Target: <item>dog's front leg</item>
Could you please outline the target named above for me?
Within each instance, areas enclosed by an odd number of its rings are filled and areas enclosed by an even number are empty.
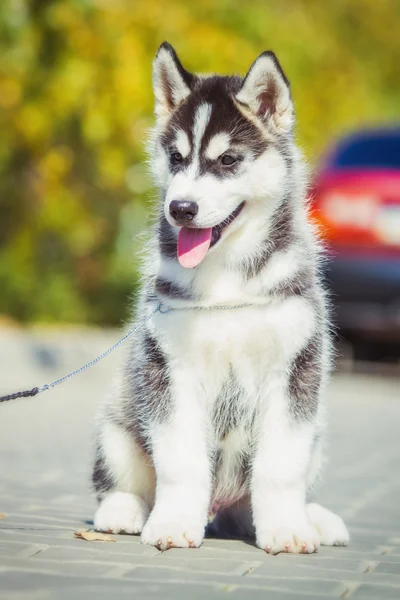
[[[142,543],[154,545],[163,550],[173,547],[197,547],[201,545],[207,521],[210,498],[211,473],[207,445],[207,422],[204,393],[194,372],[174,373],[171,383],[171,413],[165,422],[151,427],[152,452],[156,473],[156,496],[154,508],[142,532]]]
[[[309,422],[298,422],[290,413],[289,407],[290,399],[283,390],[279,389],[274,392],[260,418],[260,429],[254,459],[251,485],[253,518],[256,531],[257,545],[269,553],[276,554],[280,552],[309,553],[317,551],[319,544],[318,534],[309,520],[306,511],[306,478],[314,436],[314,426]]]

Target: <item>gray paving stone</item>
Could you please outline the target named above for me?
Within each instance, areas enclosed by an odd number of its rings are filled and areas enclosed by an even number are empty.
[[[0,541],[0,557],[13,557],[18,555],[24,552],[32,551],[33,546],[29,544],[22,542],[18,544],[15,544],[4,541]]]
[[[323,582],[332,581],[338,582],[339,581],[353,584],[362,583],[367,583],[385,585],[400,586],[399,577],[395,574],[368,572],[360,572],[341,570],[329,570],[320,568],[316,569],[311,567],[293,565],[290,571],[290,578],[308,578],[312,580]],[[277,570],[273,572],[266,571],[261,568],[256,568],[251,574],[251,578],[259,579],[279,576],[283,578],[288,576],[287,569]],[[368,565],[365,564],[366,570]]]
[[[88,598],[105,599],[126,597],[153,600],[161,598],[171,599],[188,596],[193,600],[200,600],[205,597],[213,599],[227,596],[226,592],[207,586],[206,590],[201,586],[187,586],[183,591],[182,586],[155,582],[149,582],[133,583],[129,581],[93,581],[89,579],[76,577],[59,577],[51,574],[45,578],[40,574],[28,574],[16,571],[11,573],[0,574],[0,600],[10,600],[9,592],[4,590],[13,590],[15,600],[38,598],[46,600],[79,600]]]
[[[49,575],[68,576],[93,578],[97,578],[105,575],[106,571],[104,562],[86,561],[64,562],[60,562],[44,560],[39,561],[33,560],[24,561],[13,558],[6,558],[2,557],[1,563],[1,567],[10,571],[17,570],[22,570],[26,573],[35,574],[41,573],[45,578]]]
[[[310,555],[281,554],[277,556],[266,556],[267,560],[263,560],[259,569],[265,570],[284,569],[291,572],[293,568],[298,567],[314,570],[320,569],[327,570],[340,570],[362,572],[365,559],[365,555],[357,555],[357,558],[348,557],[344,557],[342,552],[336,550],[331,556],[325,554],[327,548],[322,548],[320,552]]]
[[[353,600],[399,600],[400,596],[400,589],[387,586],[379,586],[368,584],[362,584],[349,597]]]
[[[223,547],[221,546],[217,548],[209,545],[209,540],[205,540],[205,541],[201,548],[196,550],[191,550],[171,549],[166,552],[162,553],[162,561],[179,561],[184,555],[186,560],[197,560],[200,554],[206,558],[207,557],[214,559],[229,559],[246,561],[250,560],[261,561],[268,558],[264,552],[258,548],[250,549],[244,544],[242,546],[242,551],[240,551],[237,546],[236,549],[230,549],[230,541],[225,541]]]
[[[191,571],[179,568],[178,566],[172,569],[157,565],[157,578],[162,581],[179,582],[185,583],[189,582],[201,584],[230,585],[240,586],[241,588],[250,590],[256,588],[261,589],[263,588],[285,592],[300,593],[319,593],[322,589],[325,594],[331,594],[338,590],[338,587],[342,587],[343,592],[345,588],[332,579],[332,581],[324,580],[321,584],[321,581],[309,578],[301,578],[287,577],[277,578],[272,576],[264,579],[235,575],[231,573],[220,574],[215,572],[201,573]],[[134,570],[127,572],[123,577],[133,579],[149,580],[154,572],[154,567],[144,567],[138,566]]]
[[[400,558],[398,561],[394,562],[382,562],[378,564],[374,570],[374,573],[380,573],[389,574],[400,575]],[[399,586],[400,584],[400,576],[399,578]]]
[[[331,580],[360,580],[362,569],[340,569],[340,565],[336,565],[332,568],[327,568],[323,565],[313,563],[308,565],[304,564],[300,564],[292,563],[288,571],[288,564],[282,564],[273,566],[267,565],[255,566],[251,574],[251,578],[259,578],[275,576],[287,577],[289,570],[291,577]]]
[[[96,600],[110,600],[110,598],[134,598],[150,600],[174,600],[190,598],[190,600],[219,600],[223,599],[237,600],[249,597],[253,600],[293,600],[293,594],[283,592],[279,590],[264,590],[252,589],[250,597],[248,590],[229,585],[212,586],[205,584],[177,584],[162,582],[154,582],[108,581],[94,582],[81,578],[70,578],[49,576],[45,581],[41,575],[28,577],[23,573],[16,572],[0,575],[0,600],[19,600],[23,598],[29,600],[85,600],[89,598],[96,598]],[[296,594],[296,598],[301,599],[312,598],[313,600],[333,598],[320,592],[316,594]]]
[[[144,557],[154,557],[160,554],[156,548],[140,544],[124,544],[97,542],[87,542],[83,540],[72,540],[73,543],[67,547],[65,545],[59,546],[52,546],[37,556],[38,559],[71,560],[75,560],[75,557],[80,557],[87,560],[93,557],[94,560],[101,560],[105,557],[110,560],[125,562],[135,559],[137,556]]]

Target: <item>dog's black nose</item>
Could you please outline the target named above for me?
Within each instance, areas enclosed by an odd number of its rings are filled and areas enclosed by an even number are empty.
[[[184,223],[192,220],[196,215],[198,211],[198,207],[197,203],[193,201],[183,200],[172,200],[169,206],[169,210],[170,214],[177,222]]]

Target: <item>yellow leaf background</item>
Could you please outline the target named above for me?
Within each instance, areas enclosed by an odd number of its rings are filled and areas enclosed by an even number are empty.
[[[0,9],[0,312],[21,321],[117,324],[126,317],[127,299],[137,283],[137,252],[142,242],[135,237],[145,226],[148,202],[154,195],[144,164],[146,131],[152,123],[151,61],[159,44],[165,39],[174,45],[187,68],[196,71],[232,72],[245,73],[254,58],[265,49],[274,49],[291,81],[298,119],[297,138],[312,163],[339,134],[364,124],[388,122],[398,119],[400,102],[399,70],[400,58],[399,30],[400,4],[397,0],[254,0],[198,0],[192,3],[178,0],[3,0]]]

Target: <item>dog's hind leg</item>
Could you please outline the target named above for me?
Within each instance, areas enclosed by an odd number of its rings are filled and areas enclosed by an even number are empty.
[[[116,533],[122,532],[132,534],[136,534],[141,532],[147,519],[153,500],[155,484],[154,470],[145,453],[138,444],[133,435],[111,422],[107,421],[102,424],[99,434],[97,454],[92,477],[94,486],[100,501],[100,505],[94,517],[94,525],[96,530]]]
[[[307,472],[306,484],[307,490],[306,499],[307,497],[307,502],[311,502],[314,496],[314,493],[320,482],[320,476],[326,461],[324,450],[324,439],[319,433],[314,440],[311,452],[310,460]]]
[[[313,502],[308,502],[312,499],[314,489],[318,483],[319,475],[325,460],[323,449],[322,437],[316,437],[308,471],[307,482],[308,486],[306,511],[309,519],[319,534],[321,545],[332,546],[346,546],[349,541],[349,533],[341,517]]]
[[[252,520],[251,509],[248,496],[237,502],[231,506],[218,512],[213,521],[208,525],[207,532],[207,536],[223,539],[253,539],[255,536],[255,531]],[[306,511],[309,519],[320,535],[320,541],[321,545],[332,546],[346,546],[349,541],[349,533],[341,517],[318,504],[314,503],[309,503],[306,507]]]
[[[320,544],[328,546],[346,546],[349,541],[349,533],[341,517],[318,504],[314,503],[311,503],[306,505],[306,511],[309,519],[320,535]]]

